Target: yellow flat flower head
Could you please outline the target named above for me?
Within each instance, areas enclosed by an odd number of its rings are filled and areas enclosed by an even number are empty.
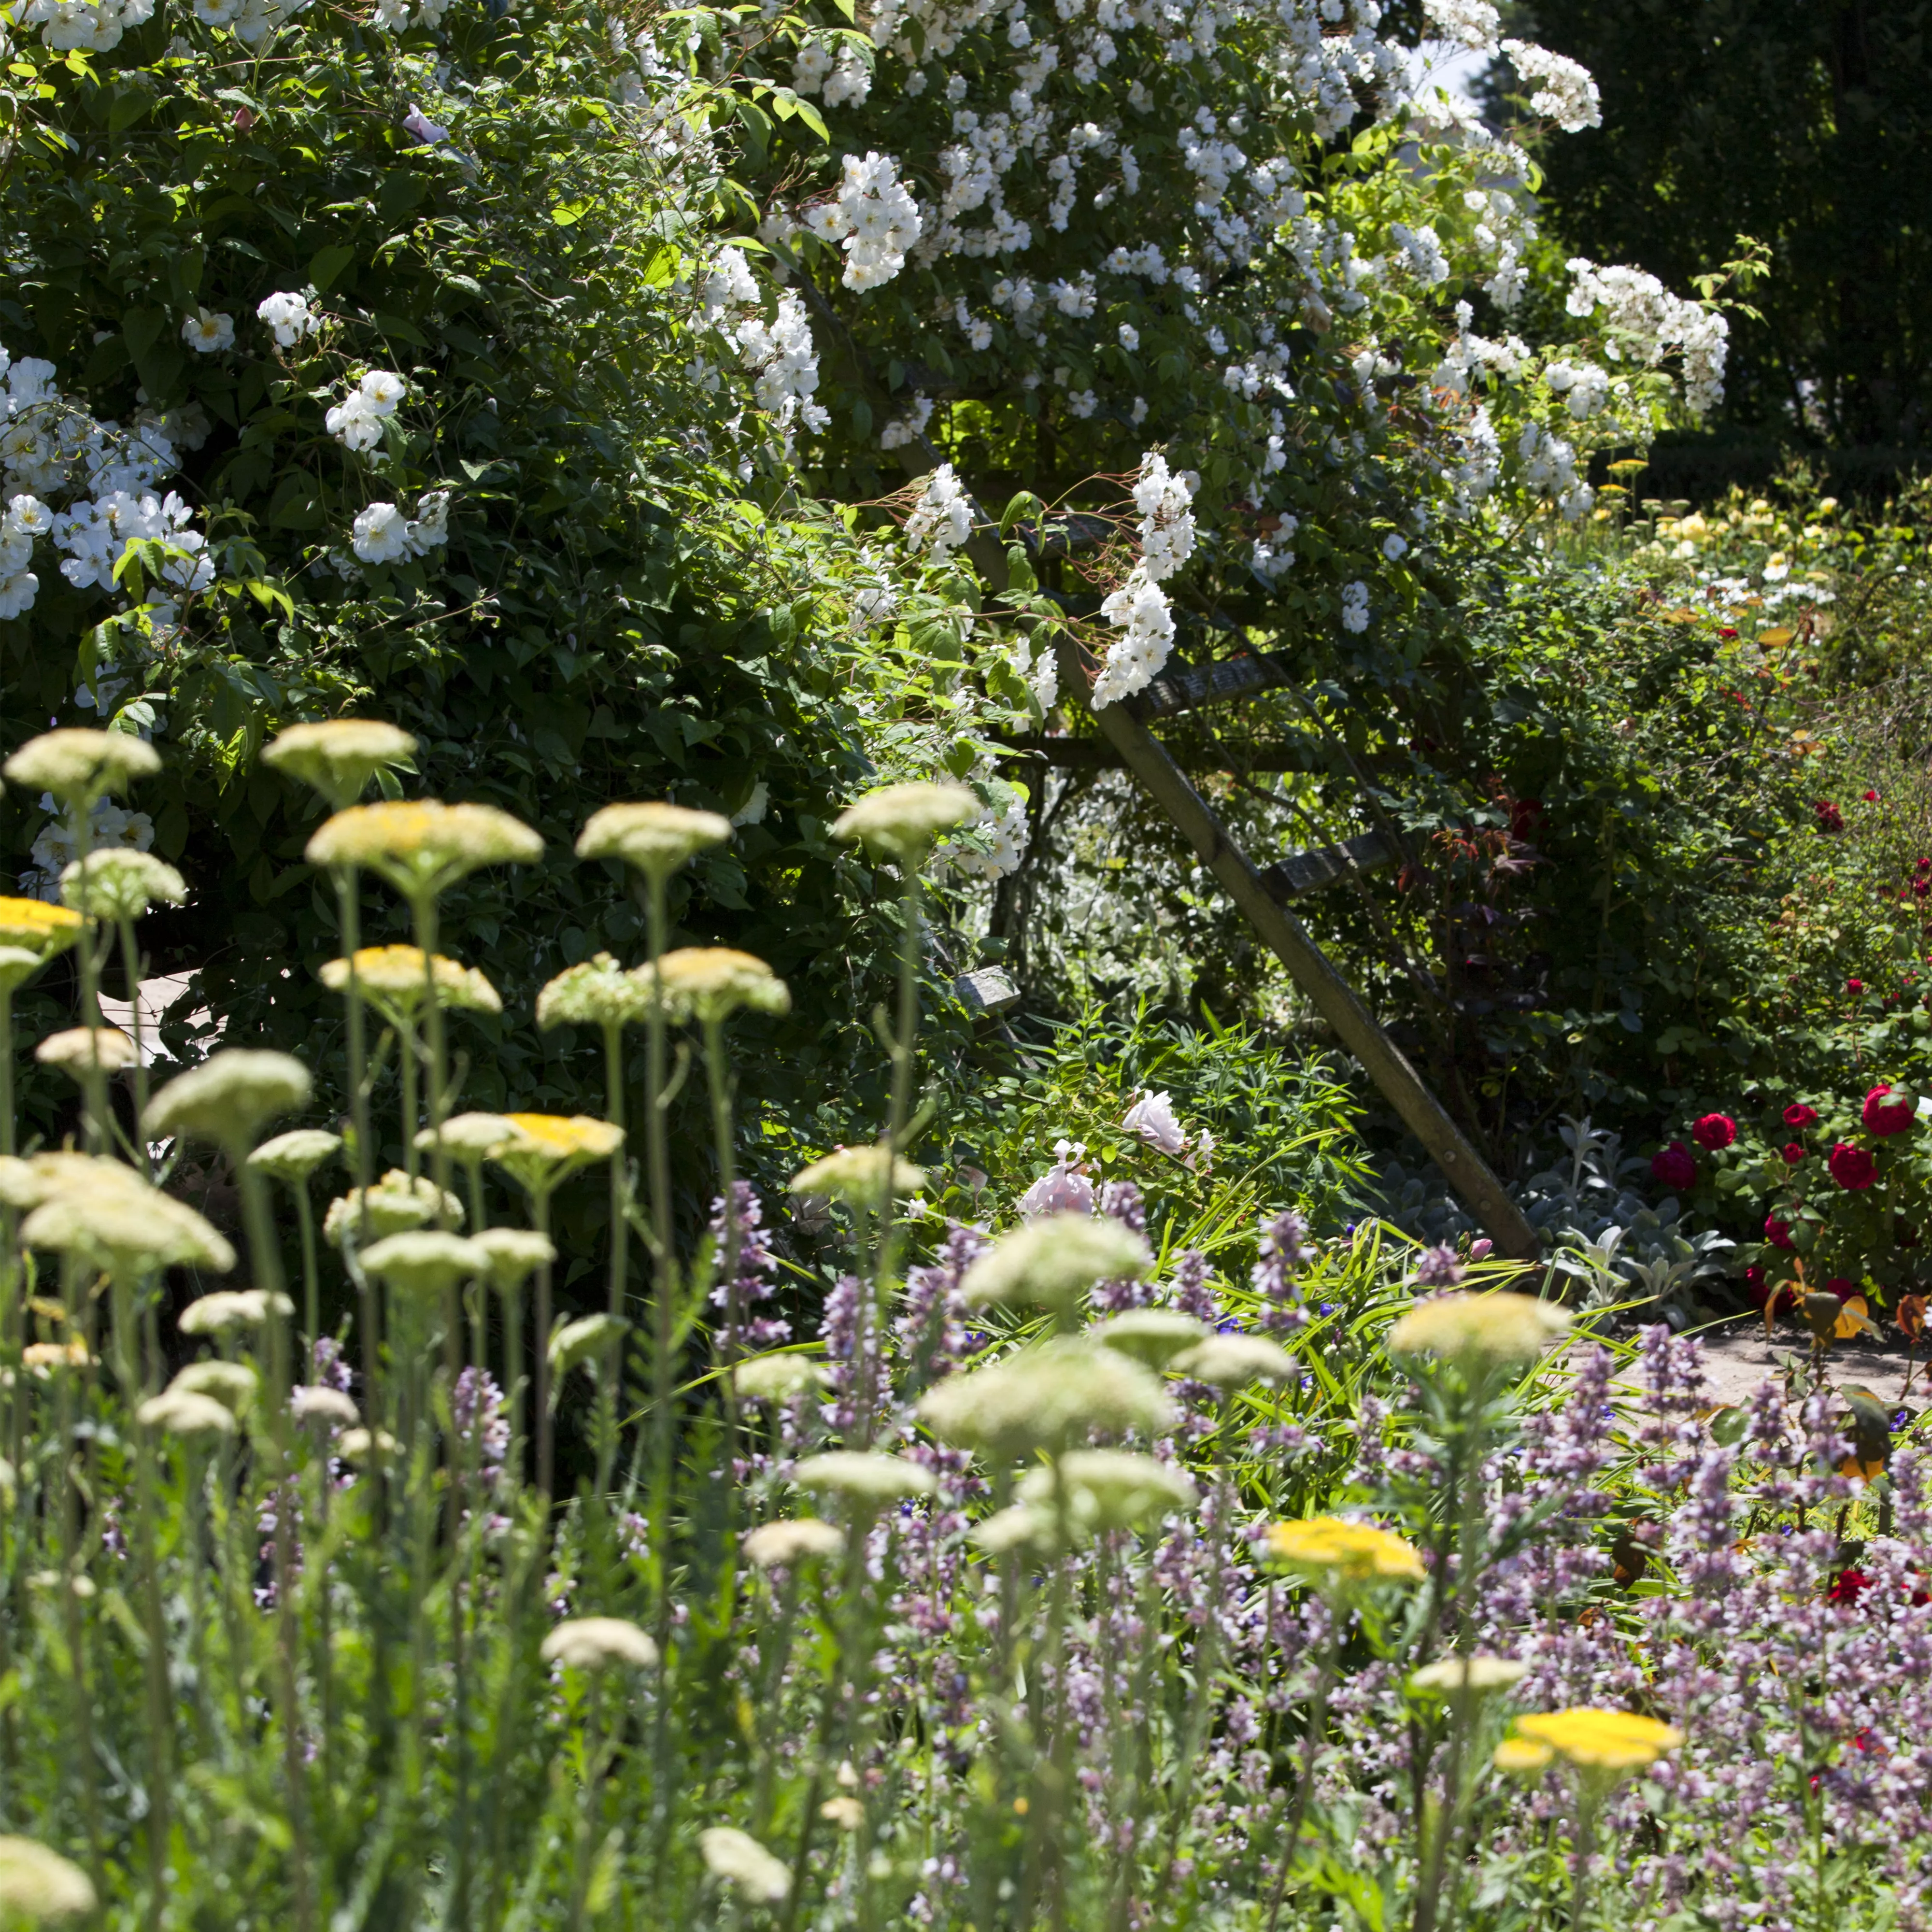
[[[1402,1537],[1375,1526],[1330,1516],[1274,1523],[1266,1535],[1268,1552],[1274,1560],[1333,1586],[1422,1580],[1426,1574],[1419,1552]]]
[[[1556,1753],[1573,1766],[1588,1772],[1616,1773],[1643,1768],[1682,1744],[1684,1735],[1673,1726],[1633,1712],[1591,1707],[1573,1707],[1557,1712],[1522,1717],[1516,1720],[1515,1736]]]
[[[333,814],[310,838],[304,853],[309,863],[321,868],[354,865],[375,869],[405,896],[439,892],[479,867],[502,863],[530,863],[542,856],[543,842],[540,835],[508,814],[488,806],[420,800],[351,806]]]
[[[1496,1769],[1513,1774],[1532,1774],[1544,1770],[1553,1761],[1554,1754],[1550,1746],[1524,1737],[1510,1737],[1498,1744],[1492,1760]]]
[[[1396,1322],[1388,1335],[1388,1350],[1397,1358],[1432,1355],[1474,1367],[1532,1360],[1546,1346],[1568,1333],[1571,1318],[1567,1310],[1533,1297],[1506,1292],[1448,1294],[1419,1303]]]
[[[36,952],[45,959],[76,941],[85,926],[81,914],[67,907],[20,897],[0,896],[0,944]]]
[[[568,1117],[537,1113],[514,1113],[502,1116],[514,1129],[517,1137],[496,1147],[488,1157],[512,1173],[526,1189],[548,1188],[577,1167],[612,1157],[624,1144],[624,1131],[609,1121],[582,1115]]]

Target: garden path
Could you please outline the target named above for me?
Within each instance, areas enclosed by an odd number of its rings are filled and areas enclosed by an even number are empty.
[[[1746,1402],[1762,1379],[1780,1376],[1788,1360],[1808,1359],[1810,1345],[1809,1333],[1794,1322],[1782,1322],[1768,1338],[1761,1318],[1754,1315],[1701,1331],[1705,1364],[1714,1401],[1727,1404]],[[1869,1336],[1833,1344],[1829,1364],[1832,1380],[1842,1384],[1862,1384],[1884,1400],[1898,1400],[1904,1389],[1908,1365],[1908,1353],[1900,1341],[1888,1334],[1882,1338]],[[1912,1360],[1910,1393],[1922,1402],[1926,1400],[1927,1350],[1922,1346]]]

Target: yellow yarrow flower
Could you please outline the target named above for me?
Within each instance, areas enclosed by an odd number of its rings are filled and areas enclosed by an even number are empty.
[[[1402,1537],[1375,1526],[1330,1516],[1274,1523],[1266,1534],[1268,1553],[1276,1561],[1333,1585],[1357,1585],[1388,1581],[1419,1581],[1426,1576],[1420,1553]]]
[[[1645,1768],[1684,1742],[1684,1733],[1670,1725],[1631,1712],[1592,1707],[1573,1707],[1557,1712],[1519,1718],[1514,1726],[1515,1737],[1544,1748],[1586,1773],[1618,1773]]]
[[[1549,1746],[1525,1738],[1514,1737],[1504,1738],[1496,1748],[1492,1761],[1496,1769],[1513,1774],[1526,1774],[1544,1770],[1553,1760],[1554,1754]]]
[[[761,959],[737,950],[723,947],[682,948],[666,954],[658,964],[658,977],[669,1004],[688,1009],[703,1023],[721,1021],[742,1006],[778,1016],[790,1010],[790,998],[786,984]]]
[[[625,1132],[609,1121],[583,1115],[566,1117],[539,1113],[514,1113],[502,1116],[516,1130],[516,1138],[496,1148],[488,1157],[512,1174],[528,1190],[548,1190],[578,1167],[614,1156],[624,1144]]]
[[[375,1004],[388,1001],[406,1014],[421,1002],[426,990],[424,955],[418,946],[398,944],[359,949],[353,956],[355,982],[358,995]],[[434,957],[433,970],[438,1004],[446,1008],[501,1013],[501,998],[484,974],[439,954]],[[326,962],[319,970],[320,980],[331,992],[346,992],[350,984],[350,960],[339,958]]]
[[[20,897],[0,896],[0,944],[38,953],[44,960],[76,942],[85,927],[81,914],[67,907]]]

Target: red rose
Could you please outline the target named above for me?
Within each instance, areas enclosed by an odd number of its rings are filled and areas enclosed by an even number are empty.
[[[1789,1251],[1793,1248],[1794,1244],[1790,1237],[1790,1223],[1774,1213],[1767,1215],[1764,1226],[1764,1235],[1768,1244],[1774,1247]]]
[[[1864,982],[1856,977],[1850,977],[1846,980],[1846,991],[1852,995],[1862,994],[1864,990]]]
[[[1806,1158],[1806,1150],[1801,1144],[1795,1142],[1787,1144],[1782,1150],[1783,1157],[1788,1165],[1796,1166]]]
[[[1825,1283],[1825,1292],[1832,1294],[1842,1303],[1848,1301],[1858,1291],[1857,1284],[1849,1277],[1829,1277]]]
[[[1875,1159],[1869,1150],[1841,1142],[1835,1144],[1828,1159],[1828,1166],[1833,1178],[1846,1191],[1861,1191],[1872,1186],[1876,1177]]]
[[[1748,1289],[1760,1298],[1768,1280],[1767,1270],[1760,1264],[1754,1264],[1746,1268],[1744,1277]]]
[[[1861,1595],[1872,1586],[1872,1580],[1868,1575],[1855,1568],[1847,1568],[1837,1574],[1826,1592],[1827,1600],[1834,1604],[1845,1605],[1855,1604]]]
[[[1675,1142],[1652,1156],[1650,1168],[1654,1178],[1668,1188],[1681,1190],[1694,1186],[1697,1178],[1695,1159],[1682,1142]]]
[[[1891,1098],[1893,1090],[1889,1083],[1874,1086],[1868,1093],[1863,1106],[1862,1118],[1866,1129],[1876,1137],[1886,1138],[1906,1130],[1913,1125],[1914,1113],[1911,1103],[1903,1098]]]
[[[1844,830],[1841,811],[1835,803],[1824,800],[1815,801],[1814,808],[1818,828],[1821,832],[1838,832]]]
[[[1816,1124],[1820,1117],[1815,1109],[1801,1103],[1792,1103],[1784,1110],[1783,1118],[1785,1124],[1794,1129],[1802,1129]]]
[[[1922,874],[1932,873],[1932,857],[1922,856],[1917,861],[1916,869]]]
[[[1879,801],[1880,794],[1876,789],[1869,789],[1862,795],[1865,802],[1876,802]]]
[[[1715,1151],[1731,1145],[1736,1138],[1736,1122],[1730,1117],[1713,1112],[1698,1119],[1691,1130],[1694,1139],[1706,1150]]]

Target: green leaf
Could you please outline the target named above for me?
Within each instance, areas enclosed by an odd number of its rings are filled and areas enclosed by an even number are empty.
[[[338,244],[323,248],[312,257],[309,267],[309,278],[319,292],[326,292],[357,259],[357,251],[351,247]]]

